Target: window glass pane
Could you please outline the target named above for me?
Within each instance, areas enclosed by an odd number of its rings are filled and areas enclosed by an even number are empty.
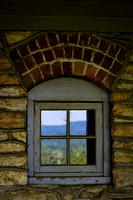
[[[60,110],[54,111],[56,110],[42,110],[41,113],[41,136],[65,136],[66,134],[66,123],[67,115],[67,111],[63,110],[62,111]]]
[[[41,139],[41,165],[61,165],[66,164],[66,140],[64,139]]]
[[[95,110],[88,110],[87,113],[87,131],[88,135],[95,135]]]
[[[95,138],[89,138],[91,139],[87,139],[87,153],[88,151],[87,162],[88,164],[95,165],[96,163],[96,151],[95,142]]]
[[[70,165],[82,165],[80,164],[86,165],[87,163],[87,148],[86,139],[70,139]]]
[[[87,133],[87,111],[85,110],[70,110],[70,135],[86,135]]]

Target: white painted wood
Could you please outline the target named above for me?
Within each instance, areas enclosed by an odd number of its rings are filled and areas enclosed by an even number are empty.
[[[84,80],[72,78],[60,78],[58,79],[54,79],[43,83],[30,90],[28,94],[28,98],[31,100],[38,101],[81,101],[106,101],[108,96],[106,92],[101,88],[96,85],[91,83]]]
[[[49,184],[55,185],[59,184],[57,185],[72,185],[89,184],[110,184],[111,180],[111,178],[109,177],[87,177],[81,178],[83,177],[78,178],[80,177],[66,178],[50,178],[52,177],[48,178],[46,177],[44,178],[40,177],[40,178],[31,177],[30,179],[29,177],[29,184],[37,184],[41,185],[46,184],[50,185]]]
[[[109,134],[109,120],[108,111],[109,113],[108,104],[108,94],[101,88],[96,85],[81,79],[65,78],[61,78],[48,81],[39,85],[31,90],[28,94],[29,103],[28,104],[28,158],[29,178],[29,183],[32,184],[96,184],[108,184],[111,180],[109,176],[110,169]],[[96,166],[69,166],[71,167],[63,166],[40,166],[40,115],[41,109],[77,109],[81,108],[84,109],[96,109]],[[54,180],[47,177],[56,177]],[[58,178],[58,176],[65,177],[62,179]],[[41,175],[41,179],[36,179],[35,176],[39,178]],[[67,175],[72,178],[66,178]],[[48,178],[43,179],[43,176]],[[102,177],[104,172],[104,177]],[[72,177],[75,175],[75,178]]]

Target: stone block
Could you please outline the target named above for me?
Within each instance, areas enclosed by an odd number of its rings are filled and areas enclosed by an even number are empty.
[[[128,153],[120,152],[114,152],[114,154],[113,158],[114,162],[119,163],[133,164],[133,154],[129,153],[131,154]]]
[[[73,200],[73,195],[72,194],[68,194],[64,196],[64,200]]]
[[[9,154],[11,155],[7,154],[9,155],[0,155],[0,167],[20,167],[27,168],[27,156],[25,155],[13,155]]]
[[[0,143],[0,153],[4,153],[19,152],[24,152],[25,150],[25,146],[22,144],[11,142],[3,142],[5,143]]]
[[[9,136],[8,138],[8,133],[5,131],[0,131],[0,141],[3,141],[8,140]]]
[[[0,70],[10,69],[11,67],[11,63],[10,63],[8,58],[6,56],[2,56],[1,58],[0,56]]]
[[[110,96],[110,100],[111,102],[120,101],[129,100],[130,96],[131,98],[131,93],[112,93]]]
[[[38,191],[34,189],[35,190],[27,190],[13,191],[9,191],[8,193],[8,191],[2,196],[2,200],[12,199],[13,200],[58,200],[58,199],[55,193],[51,191]]]
[[[11,74],[3,73],[5,74],[0,74],[0,85],[19,85],[19,81],[16,75],[12,74]]]
[[[13,132],[12,135],[13,139],[21,141],[25,143],[26,143],[26,132],[22,131],[23,132],[15,131],[17,132]]]
[[[22,97],[27,95],[27,92],[24,91],[24,89],[16,86],[17,87],[7,87],[9,86],[0,88],[0,96],[3,97]]]
[[[26,120],[26,116],[24,114],[16,113],[9,113],[4,112],[0,113],[0,127],[3,128],[25,128]]]
[[[133,126],[113,126],[111,129],[111,135],[114,136],[130,137],[133,137]]]
[[[133,186],[133,168],[121,168],[119,169],[115,169],[112,171],[113,175],[113,181],[115,186],[119,188],[122,187],[129,186]]]
[[[133,117],[133,106],[131,105],[119,104],[115,104],[113,108],[113,114],[116,115],[122,116],[125,117]]]
[[[116,148],[124,150],[133,150],[133,142],[130,142],[125,140],[123,141],[114,141],[113,146],[113,148]]]
[[[19,171],[0,171],[0,178],[1,176],[0,181],[0,185],[26,185],[27,183],[27,172]]]
[[[130,80],[133,81],[133,66],[131,65],[132,66],[127,66],[125,72],[122,73],[121,78],[126,80]]]
[[[94,199],[98,200],[99,199],[104,199],[102,198],[104,194],[105,197],[104,190],[105,192],[105,190],[103,186],[99,187],[94,187],[96,188],[92,187],[91,187],[82,191],[79,196],[79,199],[90,199],[88,200],[92,199],[90,200]]]
[[[2,109],[10,111],[26,111],[27,101],[26,99],[0,99],[0,109]]]
[[[19,31],[15,32],[16,31],[11,31],[9,32],[5,32],[6,38],[9,45],[14,45],[12,44],[17,43],[23,40],[24,40],[29,37],[38,32],[32,31],[33,32],[29,31],[23,32]]]
[[[125,90],[126,91],[127,90],[128,91],[133,89],[133,84],[131,83],[122,83],[117,85],[117,89],[121,90]]]

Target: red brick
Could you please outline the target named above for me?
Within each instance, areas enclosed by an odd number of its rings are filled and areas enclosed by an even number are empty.
[[[18,61],[20,62],[16,63],[16,67],[20,74],[21,74],[27,71],[27,70],[25,66],[22,61]]]
[[[100,43],[99,48],[101,51],[105,53],[108,49],[109,47],[109,43],[106,41],[102,40]]]
[[[49,61],[47,62],[52,61],[54,60],[54,56],[52,50],[46,50],[48,51],[44,51],[43,53],[45,57],[46,61]]]
[[[92,53],[94,51],[87,49],[85,49],[84,53],[83,60],[90,62]]]
[[[20,60],[20,57],[17,51],[17,49],[13,49],[10,53],[10,55],[11,59],[15,62],[18,60]]]
[[[112,44],[109,50],[108,55],[113,56],[111,57],[115,57],[117,52],[118,52],[119,48],[115,43],[113,46]]]
[[[68,58],[72,58],[72,47],[65,47],[65,57]]]
[[[118,74],[121,69],[121,65],[117,62],[115,62],[110,71],[114,74],[116,74],[114,75]]]
[[[58,62],[53,63],[51,66],[53,71],[54,77],[60,77],[62,74],[61,67],[61,63],[57,61]]]
[[[98,46],[99,39],[95,38],[97,37],[92,37],[90,41],[89,46],[93,48],[97,48]]]
[[[90,79],[94,79],[95,77],[96,72],[96,68],[91,65],[88,65],[87,68],[85,75],[85,77],[89,78]]]
[[[111,75],[109,75],[103,84],[106,88],[110,89],[112,86],[115,80],[115,77]]]
[[[46,64],[42,66],[41,65],[40,69],[44,77],[44,80],[48,80],[52,78],[50,70],[50,68],[49,64]]]
[[[74,47],[74,56],[72,56],[76,59],[82,59],[82,48],[76,47]]]
[[[39,49],[37,45],[36,44],[35,40],[31,41],[30,41],[28,45],[29,45],[30,51],[34,52],[35,51]]]
[[[19,46],[18,49],[20,52],[22,56],[22,57],[28,55],[29,53],[29,52],[26,45],[24,46]]]
[[[102,83],[103,79],[107,76],[107,72],[103,71],[105,70],[100,69],[98,72],[98,74],[97,74],[95,79],[98,83]]]
[[[44,62],[42,55],[40,52],[36,52],[38,53],[33,54],[34,59],[37,64],[40,64]]]
[[[101,62],[103,58],[103,54],[102,54],[98,52],[97,52],[94,57],[93,62],[99,65]]]
[[[24,61],[28,69],[32,69],[35,65],[35,63],[33,61],[32,57],[28,56],[29,57],[24,58]]]
[[[59,35],[60,43],[68,44],[67,43],[67,33],[60,33]]]
[[[76,33],[71,33],[73,34],[69,34],[69,43],[76,44],[78,43],[78,34]]]
[[[85,64],[82,62],[76,62],[74,68],[74,75],[79,76],[83,76],[84,66]]]
[[[48,36],[49,42],[51,46],[57,45],[58,43],[58,41],[55,33],[49,33]]]
[[[48,48],[49,47],[46,37],[46,35],[43,35],[39,37],[38,40],[39,45],[41,49]]]
[[[72,63],[70,62],[63,62],[63,66],[64,76],[68,76],[72,74]]]
[[[121,62],[123,62],[125,59],[125,52],[122,48],[119,54],[118,53],[117,59]]]
[[[89,35],[87,34],[83,34],[80,36],[80,40],[79,44],[82,46],[88,46],[88,41]]]
[[[22,75],[22,81],[25,87],[29,90],[33,88],[34,87],[34,83],[32,78],[29,72],[27,75],[26,73],[23,77]]]
[[[36,83],[36,85],[37,85],[43,82],[41,74],[39,70],[40,69],[36,69],[31,72],[31,73]]]
[[[56,57],[57,58],[64,58],[63,48],[61,47],[55,47],[54,50]]]
[[[103,64],[102,62],[102,67],[106,68],[104,69],[109,69],[113,61],[112,59],[106,56],[104,59]]]

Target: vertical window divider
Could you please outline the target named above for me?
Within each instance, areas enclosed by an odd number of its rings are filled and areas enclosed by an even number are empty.
[[[70,110],[67,110],[67,162],[69,167],[70,163],[70,143],[69,139],[70,133]]]

